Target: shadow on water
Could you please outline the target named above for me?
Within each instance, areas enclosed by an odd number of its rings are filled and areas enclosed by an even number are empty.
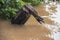
[[[44,18],[45,24],[39,24],[33,16],[30,17],[28,21],[27,21],[25,25],[22,26],[18,25],[14,25],[12,24],[8,21],[4,20],[0,20],[0,40],[59,40],[60,38],[60,20],[59,22],[60,18],[59,20],[60,14],[58,13],[60,13],[59,9],[60,11],[60,4],[56,3],[58,4],[52,2],[52,3],[45,4],[41,4],[36,7],[34,7],[35,9],[38,13],[40,15]]]

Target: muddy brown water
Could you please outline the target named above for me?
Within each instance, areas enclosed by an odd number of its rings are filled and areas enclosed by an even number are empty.
[[[1,20],[0,23],[0,40],[53,40],[45,35],[51,34],[50,33],[50,30],[45,27],[41,25],[39,25],[39,24],[35,19],[34,21],[33,17],[30,17],[30,18],[25,25],[21,26],[19,25],[14,25],[10,24],[10,22],[5,20]],[[32,19],[31,20],[31,18],[32,18]]]
[[[32,15],[27,22],[26,21],[25,25],[22,26],[18,25],[14,25],[9,22],[10,21],[4,20],[0,20],[0,40],[54,40],[54,39],[47,36],[47,35],[51,34],[51,30],[45,27],[45,25],[38,23],[34,17]],[[39,15],[44,16],[49,16],[50,15],[45,9],[43,6],[47,5],[45,4],[41,4],[36,7],[34,7],[38,13]],[[45,23],[52,25],[54,24],[54,20],[53,22],[52,20],[48,18],[44,18]],[[56,9],[52,7],[49,9],[55,10]],[[53,8],[54,9],[52,9],[52,8]]]

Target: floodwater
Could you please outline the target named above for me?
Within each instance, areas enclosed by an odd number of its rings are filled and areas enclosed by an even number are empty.
[[[59,15],[60,11],[60,4],[56,3],[52,3],[54,2],[51,3],[41,4],[36,7],[34,7],[35,9],[38,13],[38,14],[44,18],[45,24],[41,24],[37,22],[35,18],[32,16],[31,16],[27,22],[26,21],[25,25],[22,26],[18,25],[14,25],[12,24],[8,21],[4,20],[0,20],[0,40],[59,40],[60,38],[60,13]]]

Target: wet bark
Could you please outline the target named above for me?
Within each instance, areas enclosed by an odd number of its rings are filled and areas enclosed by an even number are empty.
[[[41,18],[38,14],[33,8],[30,4],[25,5],[22,9],[20,9],[18,13],[11,21],[12,24],[21,24],[19,25],[23,24],[22,25],[26,23],[26,22],[30,16],[31,15],[33,15],[38,22],[40,23],[44,22],[42,16]]]
[[[43,18],[42,17],[38,15],[37,11],[35,11],[33,7],[29,4],[28,3],[25,7],[29,12],[30,14],[34,16],[36,20],[40,23],[44,23]]]
[[[26,10],[23,6],[23,8],[19,10],[18,14],[14,17],[12,18],[11,23],[14,24],[21,24],[19,25],[25,24],[26,20],[27,21],[31,14],[29,14],[28,10]]]

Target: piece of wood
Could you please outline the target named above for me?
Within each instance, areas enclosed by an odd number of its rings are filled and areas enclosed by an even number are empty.
[[[35,11],[33,7],[29,4],[25,5],[25,8],[30,11],[28,12],[31,14],[32,14],[39,23],[44,23],[44,21],[42,17],[38,15],[37,11]]]
[[[41,23],[43,22],[44,24],[43,18],[38,15],[38,14],[33,8],[30,4],[25,5],[22,9],[20,9],[18,13],[11,21],[12,24],[18,24],[22,25],[25,24],[28,19],[29,19],[30,15],[33,15],[38,22]]]
[[[30,16],[32,14],[29,14],[28,9],[27,11],[24,7],[21,9],[20,10],[18,13],[11,21],[12,24],[18,24],[22,25],[26,23],[26,22]]]

